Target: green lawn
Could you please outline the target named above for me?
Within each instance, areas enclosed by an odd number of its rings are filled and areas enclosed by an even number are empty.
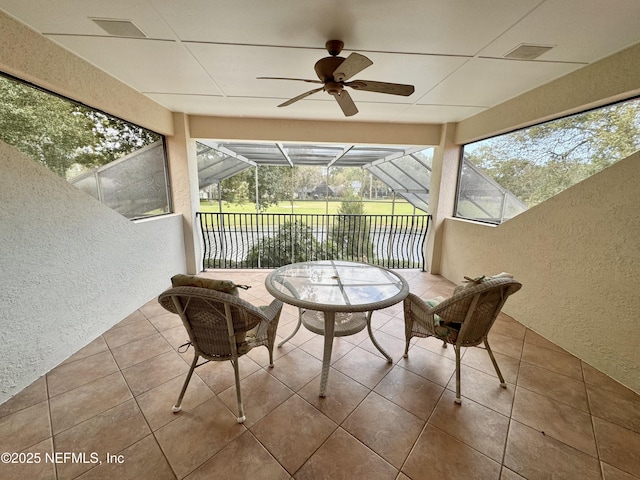
[[[281,202],[276,206],[272,206],[262,213],[277,214],[337,214],[341,204],[341,201],[329,201],[327,210],[327,202],[323,201],[294,201],[292,206],[291,202]],[[364,213],[371,215],[391,215],[392,211],[392,202],[364,202]],[[247,203],[240,205],[223,202],[222,209],[223,213],[256,213],[254,203]],[[396,200],[394,211],[395,215],[409,215],[416,214],[421,215],[426,213],[415,208],[410,204],[403,200]],[[200,211],[204,212],[219,213],[218,202],[200,201]]]

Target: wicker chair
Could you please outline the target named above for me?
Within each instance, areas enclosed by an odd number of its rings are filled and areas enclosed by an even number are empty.
[[[506,389],[506,384],[487,340],[488,333],[507,298],[521,288],[522,284],[510,278],[495,278],[476,285],[465,288],[439,303],[431,301],[425,302],[411,292],[404,301],[406,347],[404,357],[408,357],[409,344],[412,337],[436,337],[444,342],[443,347],[451,343],[454,347],[456,359],[456,403],[461,404],[460,383],[460,348],[476,346],[483,343],[490,357],[502,387]]]
[[[177,287],[166,290],[159,296],[158,301],[167,310],[180,316],[187,331],[190,343],[194,348],[194,358],[177,401],[173,409],[174,414],[181,410],[181,403],[192,375],[195,368],[209,361],[231,361],[234,369],[238,409],[238,422],[243,423],[245,418],[241,395],[238,359],[250,348],[261,345],[266,346],[269,352],[269,366],[273,368],[273,348],[275,343],[276,331],[283,303],[276,299],[267,307],[260,309],[233,295],[199,287]],[[238,351],[236,335],[246,332],[246,344]],[[198,364],[200,356],[207,361]]]

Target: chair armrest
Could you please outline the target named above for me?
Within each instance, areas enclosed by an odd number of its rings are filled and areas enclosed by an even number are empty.
[[[279,300],[274,299],[271,304],[262,310],[262,314],[266,317],[268,322],[272,321],[279,316],[283,306],[283,302]]]

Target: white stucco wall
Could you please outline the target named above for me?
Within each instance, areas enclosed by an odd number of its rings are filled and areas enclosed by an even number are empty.
[[[508,271],[523,283],[523,289],[507,301],[505,311],[536,332],[551,340],[599,370],[638,392],[640,388],[640,224],[638,193],[640,189],[640,151],[633,155],[505,223],[497,227],[453,219],[446,219],[442,260],[442,275],[458,283],[466,275],[471,276]]]
[[[39,164],[0,141],[0,303],[0,403],[8,399],[169,286],[169,276],[186,271],[181,215],[169,215],[137,222],[130,221],[70,185]]]

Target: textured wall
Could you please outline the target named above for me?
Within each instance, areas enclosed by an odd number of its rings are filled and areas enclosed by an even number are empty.
[[[551,340],[596,368],[638,392],[640,388],[640,223],[638,196],[640,181],[640,152],[629,157],[498,227],[451,219],[445,222],[442,275],[458,283],[465,275],[487,274],[508,271],[523,283],[523,289],[507,302],[505,310],[534,331]]]
[[[0,404],[108,329],[168,286],[170,275],[186,271],[181,215],[171,215],[135,222],[130,221],[81,192],[37,163],[0,141],[0,314]]]

